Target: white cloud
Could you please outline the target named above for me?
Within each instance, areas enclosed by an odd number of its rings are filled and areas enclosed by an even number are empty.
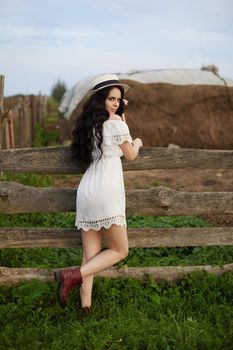
[[[22,25],[14,25],[4,22],[0,22],[0,26],[1,30],[0,39],[2,42],[6,44],[12,41],[16,43],[18,42],[31,43],[32,41],[36,41],[38,46],[39,42],[40,43],[62,42],[67,43],[67,39],[70,42],[74,42],[77,40],[84,39],[90,37],[94,37],[99,35],[99,31],[95,30],[84,30],[59,28],[45,29]]]

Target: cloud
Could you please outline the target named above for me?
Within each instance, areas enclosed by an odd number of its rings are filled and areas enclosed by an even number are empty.
[[[70,42],[76,42],[77,40],[95,37],[99,35],[99,31],[95,30],[70,29],[61,28],[43,29],[30,26],[20,25],[13,25],[6,22],[0,22],[0,26],[1,30],[0,39],[1,42],[6,44],[12,42],[16,43],[19,42],[30,43],[34,41],[38,44],[41,43],[62,42],[67,44],[67,40]]]

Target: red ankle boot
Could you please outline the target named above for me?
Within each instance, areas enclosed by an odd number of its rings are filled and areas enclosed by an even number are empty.
[[[61,308],[65,308],[67,301],[68,296],[72,288],[76,287],[77,285],[81,285],[83,281],[81,273],[80,268],[65,268],[67,269],[62,269],[54,271],[54,276],[56,281],[59,283],[57,291],[57,298],[58,302],[61,307]]]

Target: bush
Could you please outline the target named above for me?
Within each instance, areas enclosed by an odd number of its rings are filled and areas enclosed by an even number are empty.
[[[66,91],[67,90],[65,82],[60,80],[59,78],[58,80],[54,85],[52,88],[51,95],[56,101],[60,102],[62,98],[62,97]]]

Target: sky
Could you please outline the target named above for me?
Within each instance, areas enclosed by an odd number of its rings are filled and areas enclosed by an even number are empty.
[[[233,0],[91,0],[0,0],[0,74],[5,75],[5,96],[17,94],[36,94],[40,93],[49,95],[53,86],[59,79],[65,83],[67,88],[71,88],[76,82],[91,75],[120,72],[124,73],[130,70],[159,69],[177,69],[184,68],[199,69],[202,65],[215,64],[219,69],[219,74],[226,78],[233,79]]]

